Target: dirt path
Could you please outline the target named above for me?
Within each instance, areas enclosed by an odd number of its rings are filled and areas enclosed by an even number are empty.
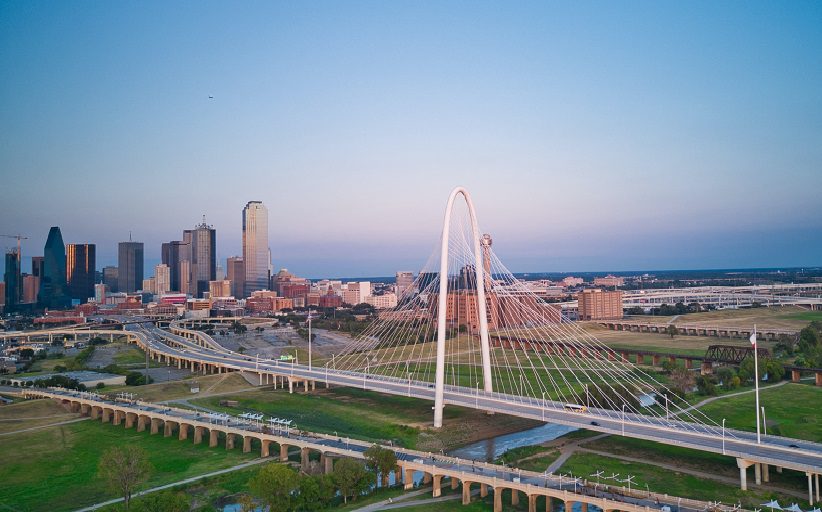
[[[427,503],[431,500],[415,500],[408,502],[407,500],[431,491],[431,487],[412,491],[391,499],[373,503],[357,509],[353,509],[359,512],[374,512],[384,510],[418,505]],[[457,496],[450,496],[445,499],[453,499]],[[436,501],[440,501],[440,499],[436,499]]]
[[[687,408],[673,414],[675,416],[694,410],[714,401],[755,392],[755,388],[750,390],[747,390],[719,396],[711,397],[701,401]],[[760,391],[764,391],[776,388],[790,383],[790,381],[781,381],[779,383],[760,388]]]

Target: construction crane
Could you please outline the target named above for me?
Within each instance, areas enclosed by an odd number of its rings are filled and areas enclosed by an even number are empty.
[[[17,239],[17,245],[18,265],[22,265],[21,256],[21,240],[28,239],[30,237],[19,235],[0,235],[0,237],[13,238]]]

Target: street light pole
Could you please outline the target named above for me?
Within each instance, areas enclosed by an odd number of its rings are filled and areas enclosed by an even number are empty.
[[[754,324],[753,332],[750,338],[753,347],[755,366],[755,386],[756,408],[756,422],[757,440],[757,444],[761,444],[760,425],[760,412],[759,389],[758,364],[758,353],[756,339],[756,325]]]
[[[763,406],[761,407],[762,419],[762,423],[763,435],[767,436],[767,424],[765,412],[765,407]]]
[[[542,420],[544,423],[545,419],[545,404],[546,406],[545,399],[545,393],[543,390],[542,395]]]
[[[312,326],[311,319],[312,321],[311,310],[309,306],[308,315],[308,364],[309,370],[312,370]]]
[[[726,419],[724,418],[723,417],[722,424],[722,454],[724,455],[726,454],[725,447],[725,423]]]
[[[623,404],[622,407],[622,434],[624,437],[625,433],[625,404]]]

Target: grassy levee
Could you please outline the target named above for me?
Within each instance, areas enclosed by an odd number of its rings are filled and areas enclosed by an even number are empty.
[[[144,448],[153,467],[150,478],[144,487],[150,487],[178,481],[189,477],[232,466],[253,458],[257,453],[243,454],[240,446],[233,450],[207,447],[207,443],[195,446],[191,441],[178,441],[176,437],[165,438],[161,435],[149,435],[148,431],[142,433],[93,421],[84,421],[76,423],[5,436],[0,444],[0,453],[4,461],[0,468],[0,509],[35,512],[40,511],[56,512],[71,510],[116,497],[108,490],[98,475],[98,465],[101,455],[111,446],[136,445]]]
[[[742,491],[738,485],[719,481],[706,477],[698,476],[647,463],[628,461],[592,453],[576,452],[562,466],[559,471],[563,473],[570,473],[593,482],[597,480],[589,476],[598,471],[603,471],[605,475],[617,474],[619,479],[623,479],[631,475],[635,477],[632,488],[645,489],[646,484],[651,491],[676,496],[680,496],[707,501],[721,501],[725,503],[742,503],[743,507],[751,509],[772,498],[783,500],[799,501],[797,497],[780,495],[751,485],[748,491]],[[680,464],[678,459],[670,459],[667,464]],[[613,480],[603,480],[602,483],[613,484]],[[703,469],[706,474],[710,473],[710,469]],[[616,483],[621,486],[628,484]]]
[[[484,438],[534,427],[537,422],[504,415],[496,415],[493,422],[481,411],[450,406],[445,408],[443,428],[435,431],[430,429],[432,418],[431,402],[408,397],[387,395],[358,389],[341,387],[328,390],[320,389],[308,394],[266,390],[253,391],[240,394],[190,400],[192,404],[233,414],[250,410],[264,413],[268,415],[293,420],[297,428],[368,441],[390,441],[406,447],[432,451],[446,450]],[[220,406],[220,400],[238,400],[238,407]]]
[[[138,398],[148,401],[155,401],[188,398],[196,398],[201,395],[234,392],[255,389],[242,376],[236,373],[230,373],[216,375],[196,376],[180,381],[163,382],[141,386],[107,386],[104,392],[111,393],[123,391],[135,394]],[[199,394],[191,394],[191,386],[196,382],[200,388]]]
[[[38,400],[20,402],[0,408],[0,434],[18,431],[24,429],[46,425],[68,420],[76,419],[77,415],[70,413],[54,401]],[[0,441],[1,447],[4,441]]]
[[[771,307],[740,309],[732,309],[686,314],[681,316],[676,320],[675,324],[696,324],[726,326],[750,327],[755,323],[760,328],[792,329],[799,330],[803,328],[810,322],[816,320],[822,320],[822,311],[811,311],[795,306],[786,306],[782,307]],[[647,317],[652,319],[656,317]]]
[[[769,433],[782,436],[818,442],[822,442],[822,388],[811,385],[790,383],[779,387],[760,392],[760,406],[764,406]],[[704,405],[700,410],[713,419],[720,422],[725,417],[727,427],[754,432],[756,428],[755,394],[749,393],[744,395],[725,398]]]

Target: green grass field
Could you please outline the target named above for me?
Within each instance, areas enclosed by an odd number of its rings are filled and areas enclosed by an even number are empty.
[[[307,394],[265,391],[255,391],[227,397],[217,397],[191,400],[191,403],[212,409],[235,413],[245,410],[253,410],[277,417],[292,419],[300,429],[359,438],[371,441],[383,441],[392,440],[408,447],[416,446],[420,428],[406,425],[430,422],[430,404],[413,398],[386,396],[349,388],[338,388],[329,393]],[[218,402],[227,398],[239,401],[238,408],[221,407]],[[451,414],[459,412],[451,407]]]
[[[0,454],[4,462],[0,467],[0,509],[32,512],[41,511],[56,512],[75,509],[115,497],[106,488],[96,472],[101,454],[110,447],[131,444],[144,448],[153,467],[150,479],[144,486],[149,487],[177,481],[196,475],[232,466],[251,459],[256,454],[242,454],[241,447],[227,452],[224,447],[211,449],[205,444],[196,446],[192,443],[142,432],[92,421],[84,421],[66,425],[6,436],[0,444]]]
[[[790,383],[776,388],[760,391],[760,405],[764,407],[769,433],[818,442],[822,442],[822,388],[810,385]],[[726,425],[732,428],[750,431],[756,431],[755,408],[755,397],[753,393],[722,399],[705,405],[700,410],[710,417],[721,422],[722,417],[726,419]]]
[[[692,475],[653,465],[627,461],[585,452],[579,452],[572,455],[560,469],[561,473],[569,473],[593,481],[597,480],[588,476],[602,470],[605,475],[619,474],[618,479],[623,479],[630,475],[635,476],[633,488],[645,489],[646,484],[651,491],[677,496],[682,496],[707,501],[721,501],[725,503],[740,503],[751,509],[768,499],[777,498],[781,501],[799,501],[794,497],[781,496],[752,487],[747,491],[740,490],[738,486]],[[612,484],[613,480],[606,480],[602,482]],[[676,460],[671,460],[669,464],[676,464]],[[615,485],[627,485],[619,483]]]

